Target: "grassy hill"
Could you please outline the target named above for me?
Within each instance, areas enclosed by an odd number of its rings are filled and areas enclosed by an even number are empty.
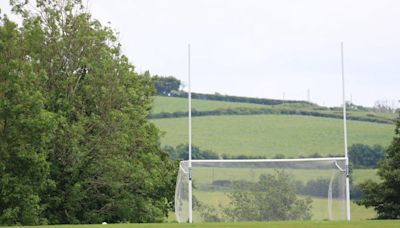
[[[234,110],[247,109],[253,111],[262,110],[263,113],[268,112],[272,113],[296,111],[300,114],[313,114],[314,116],[317,114],[339,118],[341,117],[342,113],[341,108],[329,108],[323,107],[313,104],[301,102],[302,103],[286,103],[275,105],[268,105],[251,103],[219,101],[213,100],[192,99],[192,108],[198,112],[205,112],[209,111],[233,109]],[[188,110],[188,102],[186,98],[173,97],[155,96],[152,114],[181,112],[182,114]],[[348,118],[366,120],[372,122],[386,122],[391,123],[397,116],[396,114],[392,113],[373,112],[366,109],[357,109],[353,107],[348,109]]]
[[[259,155],[271,158],[278,154],[282,154],[288,157],[308,156],[315,153],[323,155],[334,154],[343,154],[343,130],[342,121],[338,119],[304,116],[278,115],[256,115],[244,116],[236,115],[234,116],[216,116],[194,117],[192,120],[193,143],[203,149],[211,150],[220,154],[239,155]],[[348,121],[349,145],[357,143],[361,143],[369,145],[379,144],[384,146],[388,145],[393,135],[394,125],[382,124],[358,121]],[[187,118],[170,118],[166,119],[153,119],[154,123],[166,134],[162,139],[162,145],[168,145],[175,146],[182,143],[187,143]]]
[[[321,156],[332,155],[343,155],[343,123],[340,118],[341,114],[341,108],[330,109],[307,103],[292,103],[273,105],[193,99],[192,106],[198,112],[206,112],[216,110],[238,109],[251,110],[265,109],[272,110],[295,110],[297,114],[291,115],[277,114],[273,112],[260,115],[242,113],[240,112],[228,115],[225,113],[214,115],[210,112],[203,116],[194,116],[192,122],[193,144],[204,150],[211,150],[221,155],[225,154],[233,156],[241,155],[264,156],[272,158],[279,154],[288,157],[310,156],[318,152]],[[352,109],[349,113],[349,117],[361,117],[363,121],[355,120],[348,120],[348,127],[349,145],[360,143],[370,145],[378,144],[388,146],[393,136],[394,124],[389,124],[397,115],[390,113],[373,113],[369,111]],[[188,138],[187,130],[188,124],[188,119],[184,117],[187,111],[187,99],[171,97],[156,97],[152,114],[180,112],[179,118],[156,118],[151,120],[165,133],[161,141],[163,145],[175,146],[187,142]],[[375,169],[359,169],[353,171],[353,179],[355,185],[367,179],[378,180]],[[225,196],[223,192],[213,191],[199,191],[193,193],[211,203],[224,203]],[[375,212],[371,209],[366,209],[352,203],[351,208],[353,215],[353,219],[366,219],[375,217]],[[326,217],[322,210],[317,209],[326,207],[326,200],[315,198],[313,202],[313,213],[316,219],[322,219]],[[243,178],[240,170],[231,169],[226,172],[231,179],[238,179]],[[193,174],[200,185],[201,177],[209,175],[210,170],[201,170]],[[327,114],[328,116],[321,117],[308,115],[309,112]],[[296,174],[305,180],[316,176],[308,176],[299,172]],[[315,174],[322,175],[328,174],[320,170],[316,170]],[[213,173],[213,178],[223,178]],[[302,115],[303,110],[307,115]]]

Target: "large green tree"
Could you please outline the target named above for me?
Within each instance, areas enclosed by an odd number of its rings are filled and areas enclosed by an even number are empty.
[[[40,195],[49,185],[49,165],[46,160],[48,153],[47,146],[51,137],[51,133],[54,128],[54,119],[52,113],[45,110],[45,98],[38,87],[46,80],[43,72],[33,70],[32,62],[25,52],[25,40],[18,29],[16,24],[11,22],[7,18],[3,18],[0,28],[0,224],[35,224],[43,222],[41,215],[43,208],[40,203]]]
[[[397,120],[395,131],[395,135],[391,144],[385,152],[385,157],[378,167],[378,174],[382,181],[378,183],[372,181],[368,181],[360,185],[363,193],[361,200],[358,203],[365,206],[374,208],[378,215],[378,219],[400,219],[400,116]]]
[[[39,75],[41,80],[34,79],[27,95],[26,107],[19,100],[9,106],[35,111],[31,118],[43,118],[45,122],[32,123],[34,127],[31,132],[27,132],[22,145],[31,145],[31,137],[43,130],[40,148],[31,150],[31,154],[40,153],[46,175],[42,175],[48,184],[42,189],[36,191],[37,218],[45,218],[50,223],[98,223],[103,221],[114,222],[157,222],[162,221],[172,206],[175,172],[175,166],[160,148],[159,139],[159,130],[146,119],[152,105],[152,97],[155,93],[151,78],[147,75],[139,75],[122,53],[114,31],[110,28],[103,26],[89,14],[80,0],[36,0],[33,5],[23,1],[10,1],[14,12],[21,16],[23,20],[22,27],[18,29],[21,43],[9,44],[15,48],[20,47],[23,53],[19,56],[9,56],[6,52],[4,58],[11,62],[23,59],[34,76]],[[33,131],[50,121],[53,127]],[[20,130],[16,128],[14,137],[18,140],[24,136],[18,134]],[[37,109],[28,108],[30,102],[37,102]],[[35,224],[45,220],[34,220],[24,224]],[[15,72],[15,66],[9,65],[8,71]],[[13,79],[19,83],[20,78],[15,74]],[[10,223],[19,223],[22,219],[16,219]],[[10,213],[1,209],[0,214]],[[7,157],[10,150],[4,150]],[[14,151],[21,151],[16,146]]]

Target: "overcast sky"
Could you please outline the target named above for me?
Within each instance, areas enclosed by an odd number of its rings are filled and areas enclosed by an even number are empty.
[[[119,37],[124,51],[139,72],[149,70],[152,74],[172,75],[187,83],[187,44],[191,43],[192,73],[192,91],[201,92],[271,98],[282,98],[303,100],[307,100],[307,90],[310,89],[311,101],[323,105],[333,106],[341,104],[340,42],[344,41],[344,55],[347,99],[357,104],[372,106],[376,100],[385,99],[392,101],[400,100],[400,1],[378,0],[331,0],[275,0],[132,0],[89,0],[89,8],[94,17],[105,23],[111,21],[111,26],[121,33]],[[0,0],[2,9],[4,4],[8,0]]]

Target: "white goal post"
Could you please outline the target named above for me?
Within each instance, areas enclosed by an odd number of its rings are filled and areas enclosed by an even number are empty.
[[[345,166],[347,160],[343,157],[333,157],[331,158],[272,159],[199,160],[191,160],[194,185],[191,198],[188,191],[189,161],[181,161],[179,170],[175,194],[175,214],[178,222],[188,222],[191,214],[192,221],[199,222],[261,221],[282,220],[346,220],[346,196],[345,185],[346,173]],[[189,198],[193,199],[192,209],[189,206]]]
[[[175,212],[177,221],[192,223],[194,218],[198,221],[259,221],[282,220],[305,220],[309,219],[322,220],[345,220],[350,221],[350,206],[349,163],[347,147],[347,129],[343,47],[343,43],[341,43],[341,58],[344,138],[344,157],[324,158],[276,159],[202,160],[192,160],[191,76],[190,43],[188,47],[188,130],[189,152],[188,161],[181,161],[177,178],[175,197]]]

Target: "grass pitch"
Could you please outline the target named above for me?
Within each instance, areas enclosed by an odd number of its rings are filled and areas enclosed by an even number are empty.
[[[97,224],[93,225],[68,225],[46,226],[32,226],[32,228],[101,228],[109,227],[122,228],[266,228],[264,227],[273,228],[339,228],[337,227],[344,228],[396,228],[400,227],[400,221],[391,220],[387,220],[383,221],[373,220],[375,221],[353,221],[349,222],[343,221],[338,222],[322,221],[300,221],[278,222],[258,222],[228,223],[205,223],[183,224],[170,223],[154,224],[115,224],[101,225]]]

